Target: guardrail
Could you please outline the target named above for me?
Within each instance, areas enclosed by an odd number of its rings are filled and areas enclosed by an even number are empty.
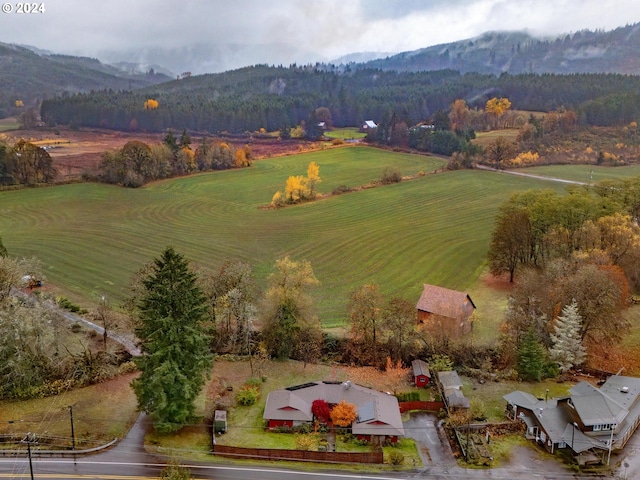
[[[109,448],[118,442],[117,438],[108,443],[88,449],[76,450],[52,450],[50,449],[46,450],[33,447],[31,449],[31,457],[66,457],[93,454]],[[8,449],[0,449],[0,457],[27,457],[28,455],[27,448],[18,450]]]

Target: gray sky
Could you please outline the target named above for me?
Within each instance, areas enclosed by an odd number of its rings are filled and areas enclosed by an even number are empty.
[[[149,60],[152,51],[185,55],[198,45],[198,54],[192,56],[195,63],[208,54],[224,58],[210,64],[202,63],[193,73],[257,63],[302,63],[333,59],[354,52],[400,52],[473,37],[490,30],[525,30],[534,35],[554,35],[586,29],[611,29],[640,21],[640,2],[635,0],[281,0],[50,0],[44,0],[45,12],[34,14],[0,13],[0,42],[25,44],[59,53],[90,56],[113,61],[117,59],[142,61]],[[15,12],[18,2],[9,2]]]

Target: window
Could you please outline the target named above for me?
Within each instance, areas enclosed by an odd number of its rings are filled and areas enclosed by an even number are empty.
[[[564,441],[560,441],[558,444],[558,448],[566,448],[567,446],[565,442]]]
[[[593,431],[598,431],[602,430],[602,425],[600,424],[595,424],[597,425],[593,425]]]

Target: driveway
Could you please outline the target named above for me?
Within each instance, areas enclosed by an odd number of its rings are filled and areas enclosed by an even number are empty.
[[[410,412],[410,418],[404,424],[405,435],[415,441],[424,466],[456,466],[456,461],[454,457],[448,441],[442,441],[438,431],[437,425],[439,421],[438,417],[434,414],[425,412]]]

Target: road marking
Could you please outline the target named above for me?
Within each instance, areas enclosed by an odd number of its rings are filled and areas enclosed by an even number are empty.
[[[45,474],[37,473],[36,478],[45,478],[58,479],[62,478],[69,479],[95,479],[102,480],[100,479],[111,480],[158,480],[158,477],[132,476],[119,475],[99,474],[92,475],[74,474],[61,473],[57,474]],[[31,478],[30,473],[23,473],[19,474],[15,473],[0,473],[0,478]]]

